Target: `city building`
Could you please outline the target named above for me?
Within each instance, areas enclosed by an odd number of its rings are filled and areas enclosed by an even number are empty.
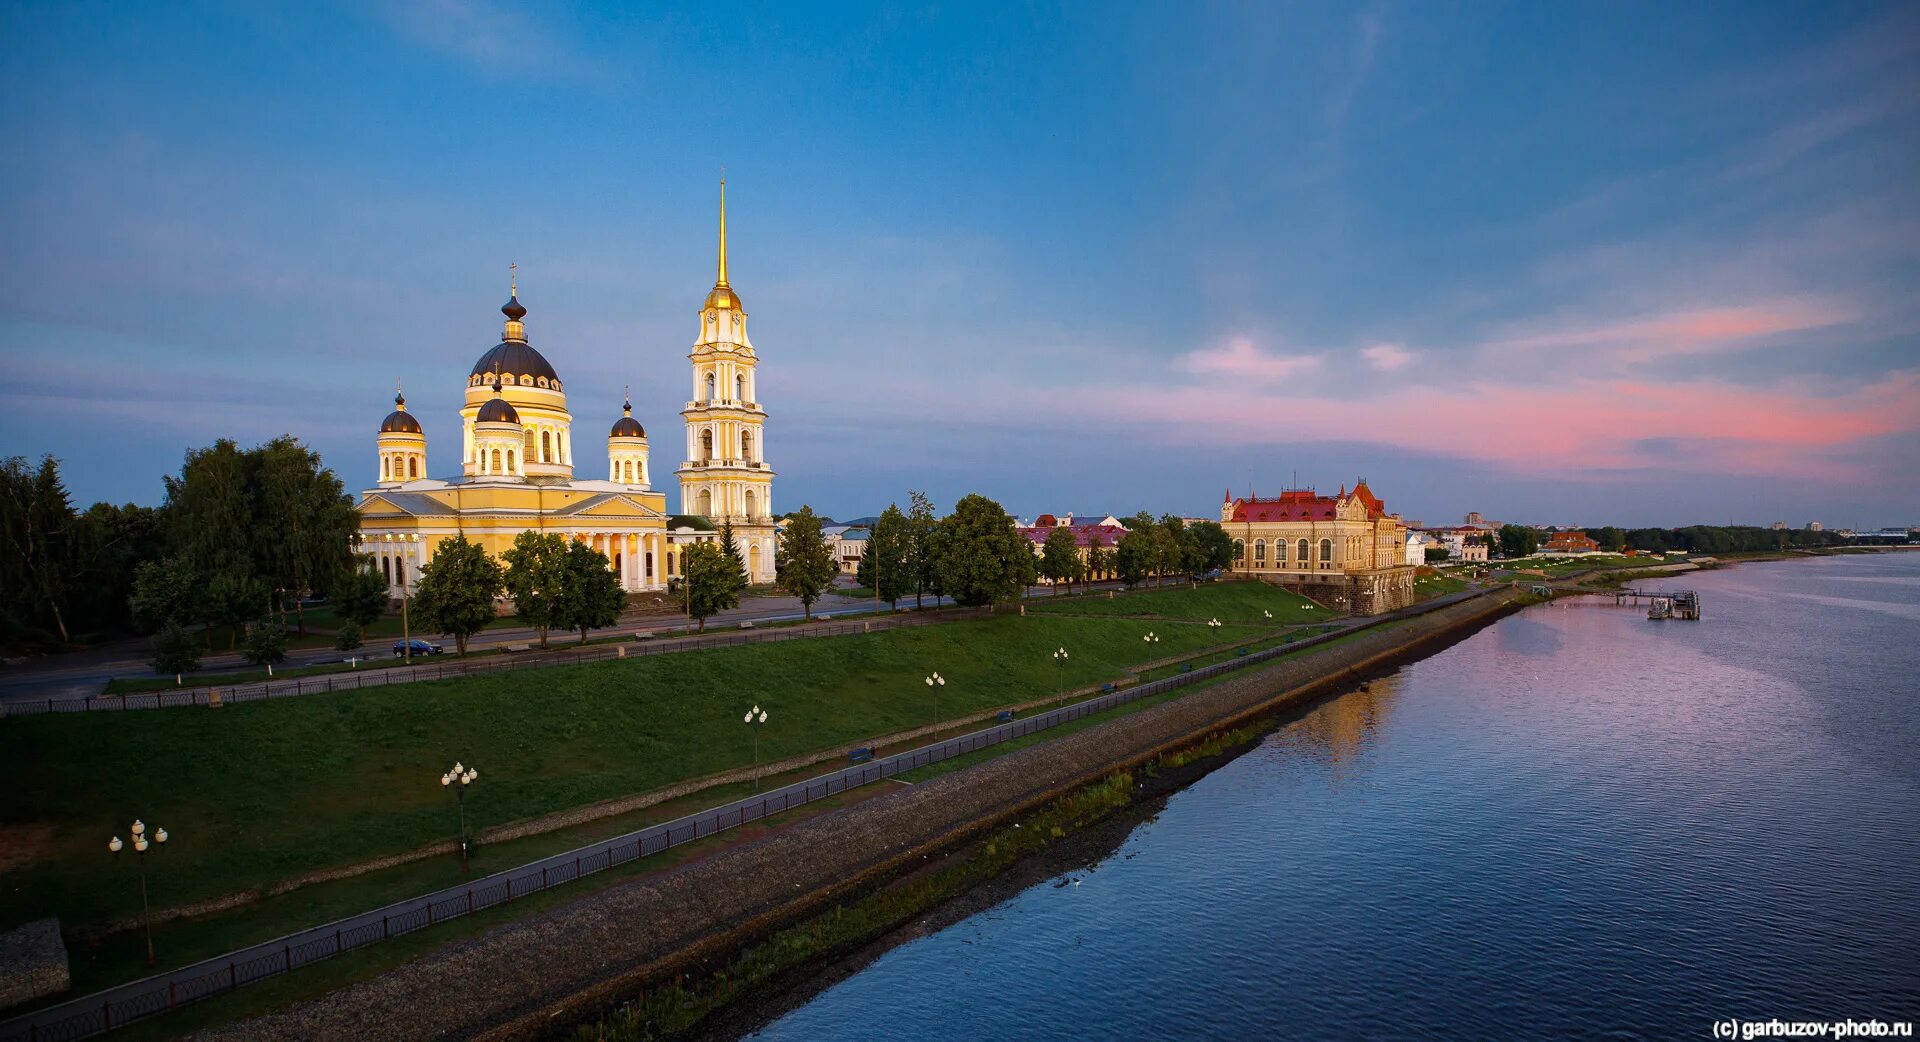
[[[823,527],[823,535],[842,574],[855,575],[863,558],[872,533],[868,527],[853,525],[836,525]]]
[[[1456,531],[1447,532],[1442,538],[1441,543],[1448,552],[1448,561],[1483,562],[1489,560],[1490,549],[1488,537],[1476,531]]]
[[[744,313],[726,278],[724,196],[722,189],[719,279],[702,312],[702,331],[692,353],[695,397],[686,410],[688,460],[680,467],[682,514],[668,515],[665,492],[655,488],[647,434],[627,399],[608,429],[605,478],[577,476],[568,391],[554,365],[530,342],[515,279],[511,283],[501,340],[474,363],[466,380],[461,418],[461,471],[458,477],[432,479],[427,472],[427,429],[399,395],[376,435],[378,484],[360,494],[359,550],[372,555],[396,598],[413,583],[442,540],[462,535],[497,556],[505,552],[519,533],[530,530],[557,534],[601,550],[628,591],[663,590],[680,571],[679,554],[687,544],[717,540],[719,524],[731,520],[749,571],[757,582],[773,578],[774,541],[769,499],[773,472],[765,465],[760,434],[766,416],[753,392],[754,351],[745,338]],[[735,397],[719,398],[722,387]]]
[[[1343,484],[1337,495],[1324,496],[1311,489],[1289,489],[1272,498],[1225,496],[1220,521],[1235,541],[1236,571],[1285,587],[1340,610],[1361,614],[1376,614],[1411,605],[1414,595],[1414,569],[1406,563],[1407,529],[1400,517],[1387,513],[1383,504],[1361,479],[1349,493]]]
[[[1545,543],[1540,549],[1544,553],[1579,554],[1598,552],[1600,548],[1596,541],[1588,537],[1584,531],[1576,530],[1562,530],[1551,533]]]
[[[1085,568],[1091,564],[1093,550],[1097,547],[1112,551],[1129,530],[1113,515],[1083,515],[1077,520],[1073,514],[1058,515],[1042,514],[1029,526],[1015,526],[1021,535],[1029,540],[1037,557],[1041,555],[1046,541],[1055,530],[1064,528],[1073,534],[1077,555]],[[1085,577],[1090,580],[1104,580],[1116,577],[1111,567],[1096,572],[1089,570]],[[1042,577],[1041,582],[1046,585],[1050,581]]]

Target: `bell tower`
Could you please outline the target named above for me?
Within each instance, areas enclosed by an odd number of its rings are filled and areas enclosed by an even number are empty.
[[[682,513],[706,517],[717,526],[731,522],[752,581],[770,582],[774,575],[774,534],[770,493],[773,474],[765,459],[763,434],[766,415],[756,388],[757,355],[747,333],[747,315],[728,278],[725,180],[721,180],[717,280],[700,313],[700,331],[689,357],[692,365],[693,393],[682,414],[686,422],[687,454],[678,471]]]

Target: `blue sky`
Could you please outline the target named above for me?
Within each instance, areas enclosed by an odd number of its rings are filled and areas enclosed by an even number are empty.
[[[1920,7],[1908,5],[806,5],[559,8],[435,0],[358,5],[7,5],[1,263],[9,379],[0,385],[0,453],[60,455],[76,498],[155,502],[186,447],[294,433],[319,449],[353,489],[373,480],[373,434],[399,378],[427,431],[434,473],[457,472],[459,392],[470,363],[497,340],[508,262],[518,262],[530,338],[566,379],[586,476],[628,383],[663,475],[677,457],[695,311],[713,280],[715,180],[728,171],[732,274],[760,349],[776,507],[859,515],[924,486],[943,504],[977,489],[1017,511],[1214,511],[1222,492],[1367,479],[1396,511],[1437,523],[1474,508],[1504,519],[1601,524],[1920,522]]]

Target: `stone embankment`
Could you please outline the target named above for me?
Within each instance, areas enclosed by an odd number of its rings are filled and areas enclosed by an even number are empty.
[[[646,982],[693,969],[793,919],[883,879],[892,872],[1115,770],[1149,759],[1207,734],[1340,689],[1361,677],[1453,640],[1515,608],[1520,592],[1502,589],[1202,688],[1180,698],[791,826],[665,873],[621,884],[526,920],[504,925],[372,978],[261,1018],[200,1034],[208,1040],[535,1038],[598,1014]]]

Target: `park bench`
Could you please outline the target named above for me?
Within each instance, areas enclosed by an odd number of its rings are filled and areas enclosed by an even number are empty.
[[[1181,663],[1179,672],[1184,673],[1192,672],[1193,666],[1191,661]]]
[[[750,619],[739,623],[738,628],[742,630],[750,630],[754,628],[754,623]]]
[[[1014,710],[1009,709],[1000,711],[997,715],[998,722],[1008,722],[1014,719],[1016,714]]]
[[[850,751],[848,755],[850,764],[859,764],[871,761],[875,755],[870,747],[859,747]]]
[[[655,631],[649,630],[640,630],[633,633],[632,638],[637,641],[646,641],[655,638]]]
[[[524,644],[507,644],[501,646],[502,652],[510,654],[524,652],[530,650],[530,645]]]
[[[1117,690],[1116,685],[1112,682],[1108,682],[1103,685],[1102,690],[1102,694],[1112,694]]]

